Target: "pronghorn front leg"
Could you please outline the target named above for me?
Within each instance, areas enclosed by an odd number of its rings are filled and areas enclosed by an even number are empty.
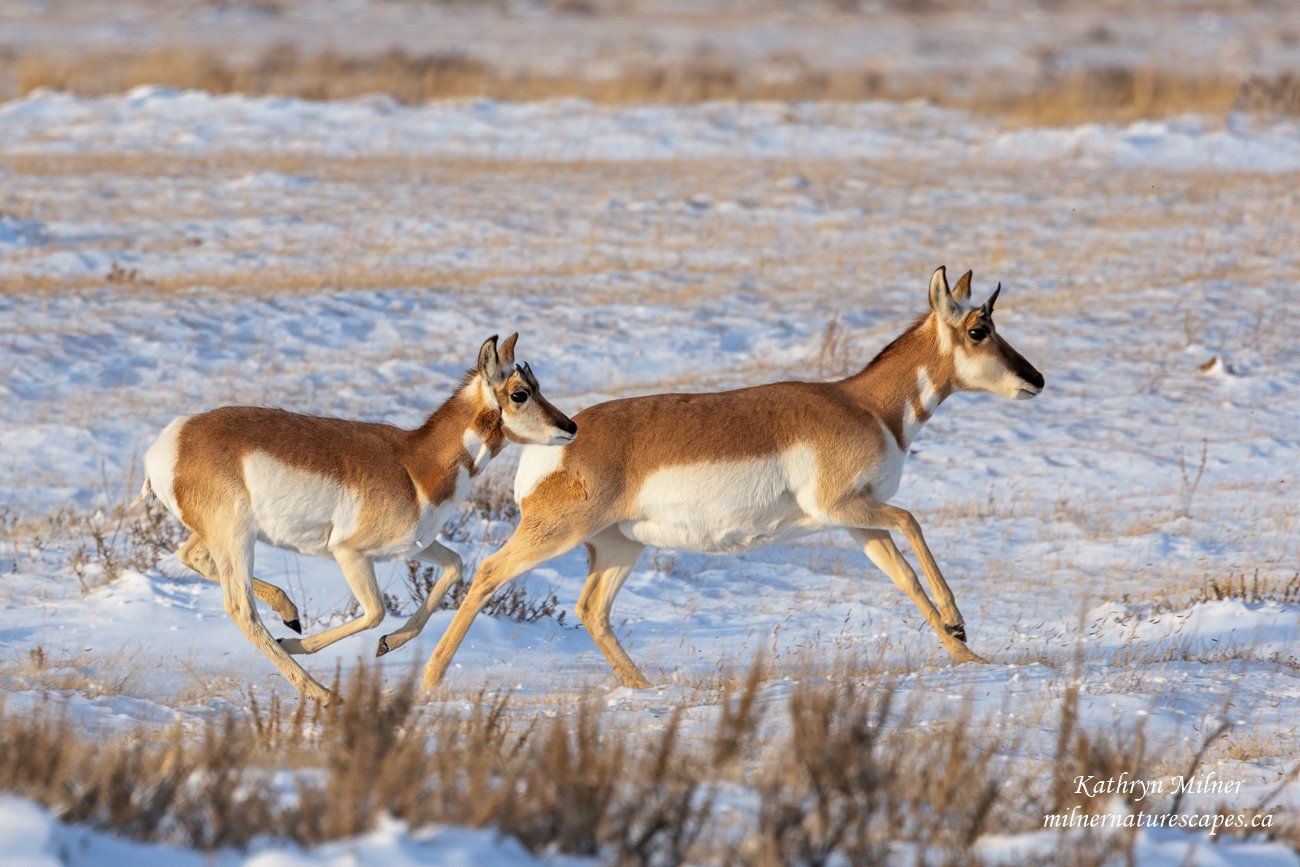
[[[285,626],[300,634],[302,630],[297,608],[284,591],[276,585],[253,578],[252,585],[254,596],[267,604],[282,618]],[[193,533],[177,552],[180,561],[204,578],[215,583],[220,583],[219,574],[210,552],[197,533]]]
[[[557,531],[552,524],[542,522],[525,515],[511,537],[501,549],[482,561],[465,597],[424,668],[421,690],[429,692],[441,683],[455,654],[463,642],[473,621],[493,593],[505,584],[536,566],[574,547],[584,537],[583,530],[570,527],[565,531]]]
[[[966,647],[964,624],[949,588],[923,537],[920,527],[910,512],[890,505],[863,500],[855,500],[842,504],[832,516],[850,527],[850,531],[862,545],[867,556],[910,598],[930,624],[954,660],[961,661],[987,662]],[[898,530],[907,538],[945,612],[943,618],[926,595],[917,577],[888,535],[889,530]]]
[[[420,633],[449,590],[463,576],[463,561],[457,552],[435,541],[413,557],[418,560],[429,562],[442,567],[443,574],[419,607],[399,630],[381,637],[379,641],[376,656],[382,656],[402,646]]]
[[[345,548],[337,548],[331,552],[341,568],[346,581],[363,608],[363,614],[355,619],[320,633],[300,639],[288,638],[280,640],[281,645],[289,654],[307,654],[316,652],[337,641],[363,630],[377,626],[384,620],[385,610],[370,558]]]
[[[864,553],[904,591],[913,587],[924,595],[916,575],[911,566],[903,556],[886,530],[850,531],[863,547]],[[964,620],[957,607],[952,592],[943,578],[938,586],[931,582],[931,589],[935,594],[944,631],[961,641],[966,642]]]

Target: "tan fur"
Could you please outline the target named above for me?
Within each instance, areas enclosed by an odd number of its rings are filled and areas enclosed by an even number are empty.
[[[442,503],[453,494],[459,468],[472,472],[472,460],[461,441],[465,429],[482,431],[494,456],[505,444],[498,411],[486,411],[463,393],[457,393],[419,429],[408,431],[384,424],[307,416],[276,409],[257,407],[225,407],[192,417],[181,430],[180,453],[174,485],[183,523],[197,530],[204,525],[207,516],[217,511],[216,500],[245,495],[242,461],[250,452],[263,452],[285,465],[334,480],[359,494],[362,506],[360,527],[345,544],[362,550],[377,547],[393,540],[394,530],[416,519],[421,495],[429,503]]]
[[[577,610],[622,683],[639,688],[649,684],[625,653],[609,625],[611,603],[644,546],[619,528],[646,517],[638,512],[639,495],[652,475],[666,468],[716,464],[781,455],[796,447],[810,448],[816,463],[815,503],[800,506],[814,525],[851,529],[866,552],[920,608],[954,659],[979,660],[955,635],[964,635],[963,619],[912,514],[883,502],[894,492],[879,471],[890,460],[900,461],[908,446],[908,411],[920,426],[940,402],[956,390],[988,386],[962,381],[955,353],[993,364],[1006,363],[997,372],[1026,377],[1025,389],[1041,388],[1041,376],[992,330],[991,307],[955,314],[969,296],[971,274],[965,275],[950,293],[940,268],[932,281],[932,311],[886,348],[859,373],[839,382],[782,382],[718,393],[657,395],[612,401],[591,407],[574,416],[582,435],[564,448],[561,463],[522,497],[520,523],[504,547],[482,563],[467,597],[425,668],[424,687],[438,685],[479,608],[499,586],[541,563],[585,542],[592,567]],[[940,606],[936,609],[889,537],[890,530],[903,533],[916,554]],[[978,325],[990,333],[978,342],[966,333]],[[928,407],[920,384],[923,371],[930,390]]]
[[[384,424],[308,416],[262,407],[226,407],[173,422],[175,459],[169,467],[167,431],[151,449],[145,463],[159,478],[146,480],[145,491],[157,494],[194,533],[180,551],[181,560],[205,577],[223,584],[228,614],[301,692],[315,700],[330,701],[332,696],[288,655],[315,652],[342,638],[380,623],[385,613],[372,566],[375,560],[407,555],[443,566],[443,577],[418,611],[381,646],[383,653],[414,637],[463,570],[459,556],[433,539],[417,537],[423,514],[443,515],[437,508],[453,506],[459,479],[473,477],[508,441],[544,442],[548,439],[520,439],[510,428],[537,430],[552,438],[572,436],[573,423],[546,401],[528,367],[513,369],[516,334],[497,348],[495,336],[481,347],[479,361],[460,389],[415,431]],[[262,504],[275,520],[327,545],[364,610],[361,617],[315,635],[274,641],[251,605],[254,596],[268,603],[296,630],[298,612],[283,590],[251,576],[253,541],[262,532],[247,471],[251,455],[304,483],[299,492],[321,484],[343,503],[356,503],[355,521],[323,525],[317,535],[318,518],[306,517],[294,525],[296,502],[312,507],[312,498]],[[512,394],[526,398],[518,404],[510,399]]]

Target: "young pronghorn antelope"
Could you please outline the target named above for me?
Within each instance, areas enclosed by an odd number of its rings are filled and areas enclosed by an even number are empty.
[[[194,533],[178,552],[181,560],[205,578],[222,584],[226,612],[299,691],[309,698],[327,703],[333,696],[289,655],[313,652],[384,620],[384,608],[373,568],[374,560],[417,558],[443,567],[438,584],[400,630],[380,640],[383,653],[414,638],[462,572],[462,558],[434,538],[468,491],[469,481],[509,442],[554,445],[573,441],[577,425],[544,399],[529,366],[514,366],[515,334],[498,347],[495,335],[482,345],[477,364],[458,391],[418,428],[410,431],[383,424],[307,416],[270,408],[228,407],[173,420],[146,453],[143,497],[152,493]],[[334,557],[364,611],[361,617],[315,635],[276,641],[262,623],[253,604],[254,595],[271,605],[290,628],[300,632],[296,610],[281,589],[252,578],[254,545],[256,539],[305,554]]]
[[[963,618],[912,514],[887,502],[897,491],[908,447],[941,402],[958,390],[993,392],[1009,398],[1032,398],[1043,389],[1044,378],[996,332],[991,314],[1001,286],[981,306],[970,303],[971,273],[966,273],[950,291],[942,266],[933,275],[929,290],[931,312],[883,350],[862,372],[838,382],[784,382],[719,393],[658,395],[611,401],[588,408],[575,417],[583,436],[560,449],[525,449],[516,478],[516,497],[522,506],[520,524],[502,549],[483,561],[468,593],[426,666],[422,682],[426,690],[439,684],[480,608],[497,588],[540,563],[585,543],[591,568],[576,608],[579,616],[624,686],[650,686],[622,647],[610,625],[611,604],[646,545],[712,553],[736,552],[830,528],[845,528],[875,564],[916,604],[955,661],[983,661],[967,647]],[[900,531],[914,550],[938,602],[937,611],[889,534]]]

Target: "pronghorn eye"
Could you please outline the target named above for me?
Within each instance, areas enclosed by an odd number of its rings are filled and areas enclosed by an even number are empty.
[[[528,392],[520,390],[513,392],[510,396],[512,401],[517,404],[523,404],[528,398]]]
[[[969,330],[968,335],[973,341],[978,342],[984,340],[988,335],[988,329],[981,327],[977,327]]]

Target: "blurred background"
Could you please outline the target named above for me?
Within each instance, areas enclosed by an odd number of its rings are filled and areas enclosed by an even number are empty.
[[[5,0],[0,3],[0,98],[9,99],[44,87],[97,96],[144,84],[325,99],[385,92],[404,104],[457,95],[516,100],[571,96],[609,102],[689,102],[707,100],[805,100],[922,99],[1033,123],[1063,123],[1247,110],[1289,113],[1300,112],[1300,4],[1281,0],[844,0],[304,0]]]

